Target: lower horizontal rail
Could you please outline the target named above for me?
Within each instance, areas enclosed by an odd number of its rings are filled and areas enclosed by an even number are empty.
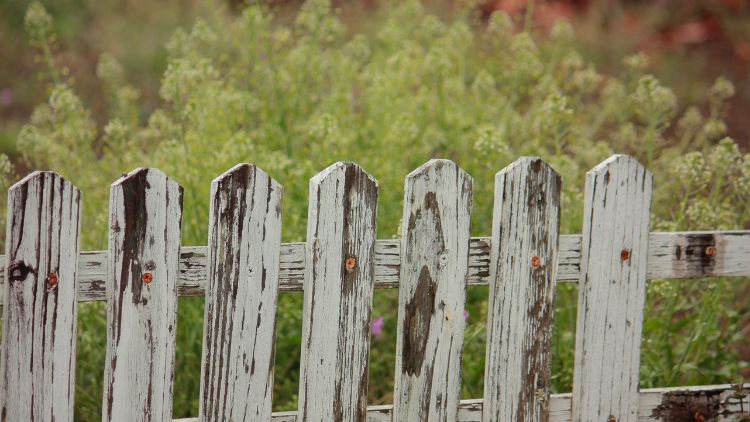
[[[743,411],[746,416],[750,408],[749,397],[739,398],[733,384],[699,386],[644,389],[640,391],[638,420],[642,422],[651,421],[690,421],[694,420],[717,421],[736,421]],[[571,393],[551,395],[550,410],[550,422],[571,422]],[[477,399],[461,400],[458,420],[462,422],[482,421],[482,399]],[[392,404],[368,407],[368,422],[391,422]],[[272,422],[297,422],[297,412],[278,412],[273,414]],[[198,418],[175,419],[175,422],[198,422]],[[750,384],[744,384],[745,389],[750,388]]]
[[[650,234],[648,256],[648,279],[660,279],[735,276],[750,276],[750,230],[736,231],[670,232],[655,232]],[[78,301],[105,300],[107,269],[107,251],[82,252],[79,257]],[[205,294],[207,255],[207,246],[189,246],[181,248],[178,284],[178,295],[183,296],[201,296]],[[400,240],[377,240],[375,248],[375,288],[397,288],[399,282],[400,258]],[[279,281],[280,291],[302,291],[305,269],[305,243],[286,243],[281,246]],[[559,242],[557,282],[577,282],[580,274],[581,246],[581,235],[561,235]],[[469,285],[481,285],[489,283],[490,237],[476,237],[471,239],[469,254]],[[0,287],[5,281],[6,257],[0,254]]]

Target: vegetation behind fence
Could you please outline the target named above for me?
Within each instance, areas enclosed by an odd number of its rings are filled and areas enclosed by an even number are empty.
[[[81,224],[81,193],[54,172],[34,172],[10,188],[3,293],[4,314],[0,398],[1,413],[10,420],[74,420],[77,302],[96,298],[103,284],[107,310],[107,343],[102,411],[104,421],[171,420],[173,412],[178,295],[206,295],[199,413],[201,420],[271,420],[274,376],[283,379],[287,374],[274,371],[274,351],[278,295],[285,270],[287,288],[304,290],[298,413],[275,414],[274,419],[361,421],[379,417],[396,420],[513,420],[554,421],[729,420],[747,416],[748,399],[743,384],[646,391],[640,389],[641,342],[648,277],[750,276],[750,232],[649,233],[653,175],[631,157],[616,154],[586,174],[583,234],[559,241],[561,176],[539,158],[521,158],[496,174],[492,238],[470,239],[473,178],[450,160],[431,160],[406,177],[402,238],[400,242],[376,242],[378,182],[356,164],[337,162],[310,180],[307,239],[303,247],[281,244],[282,186],[252,164],[237,165],[211,183],[209,242],[202,258],[197,250],[181,250],[183,188],[157,169],[139,168],[111,184],[108,252],[79,255]],[[368,387],[374,287],[399,287],[394,405],[368,409]],[[551,396],[555,285],[561,273],[578,282],[579,292],[573,395]],[[490,286],[483,399],[461,402],[461,390],[467,291],[470,279]],[[290,283],[290,263],[305,275]],[[92,283],[92,268],[104,269],[103,279]]]
[[[646,55],[636,54],[602,70],[587,59],[569,24],[561,20],[549,31],[524,30],[513,18],[499,12],[482,21],[469,14],[441,15],[414,1],[375,10],[366,17],[373,24],[352,28],[324,1],[309,1],[294,19],[258,4],[242,8],[231,17],[207,15],[192,27],[177,31],[163,47],[165,63],[158,96],[150,89],[139,92],[140,80],[127,53],[114,49],[100,57],[98,65],[73,66],[68,73],[71,41],[53,31],[65,23],[52,8],[57,27],[37,3],[28,10],[26,24],[41,61],[41,75],[34,75],[34,86],[45,86],[50,96],[37,107],[18,138],[17,170],[48,169],[59,172],[83,191],[82,250],[107,248],[109,183],[136,166],[158,167],[184,187],[183,245],[207,245],[209,180],[241,160],[252,160],[285,186],[282,239],[287,242],[304,242],[307,223],[307,179],[335,160],[354,160],[379,181],[378,239],[400,238],[404,175],[432,157],[450,157],[474,177],[473,233],[491,234],[494,173],[521,155],[542,155],[562,176],[560,233],[568,235],[582,232],[584,172],[614,152],[630,153],[655,173],[651,231],[746,229],[750,216],[750,159],[739,147],[745,139],[727,140],[727,103],[736,88],[722,77],[696,101],[673,95],[669,80],[656,80]],[[652,281],[648,286],[641,368],[641,384],[650,387],[734,382],[749,375],[746,298],[750,284],[720,277],[700,283]],[[107,332],[105,304],[93,301],[79,307],[76,417],[80,421],[99,420]],[[200,380],[203,297],[183,298],[178,306],[175,415],[197,415]],[[279,296],[276,365],[289,376],[274,382],[275,411],[297,408],[303,294],[299,292]],[[378,323],[371,349],[370,403],[393,403],[398,291],[388,290],[374,294],[373,317]],[[482,397],[488,293],[486,286],[468,290],[464,349],[462,398]],[[561,283],[557,291],[552,380],[554,392],[572,391],[578,290],[575,283]],[[0,160],[3,192],[15,180],[10,163]],[[94,283],[105,278],[99,274],[94,262],[90,269]],[[137,41],[128,43],[139,53],[145,51]],[[103,284],[91,288],[103,298]],[[82,262],[97,255],[83,254]]]

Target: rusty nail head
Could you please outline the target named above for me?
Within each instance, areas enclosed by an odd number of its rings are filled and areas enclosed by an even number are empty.
[[[541,264],[541,258],[538,256],[533,256],[531,260],[531,263],[533,267],[539,267]]]
[[[53,287],[57,285],[58,281],[58,278],[56,274],[54,273],[50,273],[47,278],[47,281],[48,285]]]
[[[694,416],[694,418],[695,422],[704,422],[705,420],[705,419],[700,412],[696,412]]]
[[[148,272],[147,272],[143,274],[143,283],[148,284],[152,282],[153,281],[153,277],[152,273]]]
[[[607,421],[608,422],[617,422],[616,418],[614,416],[610,415]]]
[[[352,257],[347,257],[346,261],[345,262],[345,266],[347,271],[352,271],[356,266],[356,258]]]
[[[621,252],[621,261],[627,261],[629,260],[631,255],[631,251],[628,249],[623,249]]]
[[[708,257],[712,257],[715,256],[716,252],[716,251],[715,247],[711,246],[708,246],[705,251],[705,255]]]

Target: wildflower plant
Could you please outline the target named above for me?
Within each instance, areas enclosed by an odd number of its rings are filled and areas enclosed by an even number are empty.
[[[709,115],[692,106],[675,119],[682,108],[672,91],[648,73],[643,55],[625,58],[626,70],[619,76],[601,74],[576,51],[571,26],[561,22],[548,34],[535,35],[518,27],[501,11],[480,23],[470,11],[442,19],[414,0],[376,10],[370,32],[349,29],[325,0],[308,0],[290,24],[263,5],[250,5],[221,21],[198,21],[190,30],[178,30],[167,45],[168,59],[160,86],[161,106],[147,114],[139,104],[139,95],[114,55],[102,53],[96,72],[108,99],[108,121],[98,125],[63,69],[55,63],[49,14],[36,2],[28,9],[27,24],[32,46],[40,50],[51,86],[49,100],[38,106],[17,140],[27,167],[58,171],[84,191],[83,250],[106,247],[108,187],[122,173],[139,166],[157,166],[184,186],[183,245],[206,244],[210,180],[238,162],[254,162],[284,185],[283,238],[287,241],[304,241],[308,179],[335,160],[356,160],[380,182],[378,236],[387,239],[398,234],[405,174],[433,157],[449,157],[474,176],[476,189],[472,231],[476,235],[490,234],[494,174],[521,155],[540,155],[563,176],[561,232],[581,232],[584,173],[614,152],[633,154],[656,174],[652,228],[673,230],[743,228],[750,219],[750,161],[725,134],[723,111],[734,90],[730,82],[721,78],[709,93]],[[704,282],[652,282],[644,334],[643,386],[727,382],[748,366],[738,358],[739,331],[749,318],[737,295],[747,294],[747,284],[715,280],[716,289],[705,289]],[[100,411],[106,324],[102,303],[80,305],[76,420],[96,420]],[[197,414],[203,317],[202,298],[179,300],[174,417]],[[279,297],[274,403],[277,410],[295,408],[301,332],[301,295],[290,292]],[[374,302],[376,341],[371,352],[370,394],[372,404],[392,401],[398,293],[378,290]],[[487,288],[470,288],[463,375],[463,396],[482,396]],[[571,391],[576,303],[575,287],[558,288],[553,381],[557,392]],[[6,159],[0,158],[3,181],[12,179]]]

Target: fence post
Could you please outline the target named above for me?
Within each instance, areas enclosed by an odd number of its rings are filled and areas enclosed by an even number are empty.
[[[76,322],[77,307],[76,282],[80,232],[81,195],[77,188],[54,172],[34,172],[11,187],[8,197],[5,282],[3,289],[3,314],[1,389],[2,421],[73,421],[73,411],[75,384]]]
[[[339,162],[329,167],[311,179],[310,184],[304,299],[299,401],[299,415],[302,421],[366,421],[370,332],[369,327],[374,281],[374,254],[377,199],[377,182],[356,164]]]
[[[183,189],[159,170],[141,168],[131,172],[112,184],[110,192],[110,230],[108,260],[107,308],[108,322],[102,421],[169,421],[172,414],[172,389],[174,369],[177,293],[176,286],[180,245]]]
[[[572,402],[573,421],[599,421],[636,422],[638,415],[639,367],[643,314],[645,301],[650,207],[652,188],[652,175],[633,158],[623,155],[614,155],[588,172],[586,178],[581,269],[579,292],[573,397]]]
[[[274,356],[274,336],[277,298],[281,233],[281,209],[282,189],[279,184],[254,165],[241,163],[214,180],[211,187],[208,257],[208,277],[206,293],[200,403],[200,421],[271,421]]]
[[[468,271],[469,233],[472,202],[472,178],[450,160],[431,160],[408,175],[405,186],[402,250],[399,290],[399,326],[397,334],[395,388],[393,421],[429,420],[456,421],[460,397],[461,363],[465,322],[465,303]]]
[[[561,179],[550,166],[537,157],[523,157],[496,174],[495,182],[495,199],[492,232],[490,274],[490,296],[488,310],[487,341],[483,411],[483,421],[545,422],[549,420],[549,407],[551,368],[551,342],[553,337],[555,280],[557,265]]]

